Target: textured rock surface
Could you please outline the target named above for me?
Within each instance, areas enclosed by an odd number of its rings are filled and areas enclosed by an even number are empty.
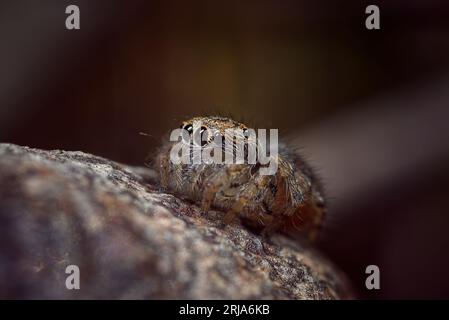
[[[342,275],[316,252],[306,246],[291,241],[281,236],[274,236],[269,243],[238,224],[223,226],[221,213],[215,211],[203,216],[196,206],[159,191],[151,181],[150,171],[142,168],[130,168],[102,158],[80,152],[46,151],[0,143],[0,298],[117,298],[258,299],[326,299],[349,297]],[[65,286],[66,277],[65,268],[73,264],[79,266],[81,273],[81,290],[67,290]]]

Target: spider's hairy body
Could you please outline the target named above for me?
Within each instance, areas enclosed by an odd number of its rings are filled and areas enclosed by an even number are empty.
[[[280,143],[277,158],[278,170],[272,175],[266,175],[260,174],[261,164],[227,164],[223,163],[175,164],[170,160],[170,150],[175,142],[166,142],[160,149],[155,159],[155,165],[159,174],[161,186],[170,192],[200,205],[204,213],[213,208],[225,212],[225,222],[229,223],[236,217],[240,217],[253,226],[261,228],[266,232],[281,231],[289,233],[298,230],[310,239],[314,239],[321,224],[325,211],[324,198],[321,185],[306,162],[295,152]],[[184,122],[182,127],[190,126],[195,121],[201,122],[206,128],[215,130],[224,137],[226,129],[246,129],[245,125],[228,118],[220,117],[198,117]]]

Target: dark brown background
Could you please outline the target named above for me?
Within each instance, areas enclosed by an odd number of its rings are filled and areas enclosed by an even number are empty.
[[[319,246],[348,275],[361,298],[449,298],[449,232],[448,188],[449,168],[448,118],[449,109],[449,8],[445,1],[311,1],[128,1],[31,1],[1,1],[0,9],[0,141],[48,149],[83,150],[129,164],[141,165],[149,151],[158,145],[164,133],[178,126],[181,120],[197,114],[230,114],[260,128],[279,128],[281,137],[296,137],[296,143],[321,173],[330,197],[330,212],[325,234]],[[381,271],[381,291],[369,291],[364,288],[365,269],[368,264],[377,264]],[[81,31],[65,30],[65,6],[76,3],[81,9]],[[365,6],[376,3],[381,9],[381,30],[369,31],[365,28]],[[150,138],[142,136],[138,132],[150,133]]]

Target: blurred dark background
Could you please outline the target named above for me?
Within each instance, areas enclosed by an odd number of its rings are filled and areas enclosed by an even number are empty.
[[[194,1],[36,0],[0,1],[0,141],[47,149],[81,150],[133,165],[142,165],[147,154],[157,146],[163,135],[188,117],[201,114],[229,115],[260,128],[280,128],[280,137],[287,136],[299,146],[321,174],[330,198],[329,218],[319,246],[349,277],[360,298],[449,298],[449,184],[449,3],[443,0],[413,1],[311,1]],[[370,264],[378,265],[381,272],[381,290],[368,291],[365,287],[365,267]],[[70,4],[78,5],[81,12],[81,30],[70,31],[65,28],[65,8]],[[371,3],[380,7],[381,30],[365,29],[365,9]],[[148,133],[151,137],[141,136],[139,132]]]

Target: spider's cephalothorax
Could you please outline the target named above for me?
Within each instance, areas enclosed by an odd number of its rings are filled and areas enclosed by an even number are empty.
[[[314,239],[321,224],[325,211],[325,205],[321,186],[313,174],[310,168],[298,154],[283,144],[278,145],[277,170],[274,174],[261,174],[261,169],[265,166],[258,163],[229,164],[223,163],[175,163],[171,160],[170,155],[173,145],[178,142],[166,141],[160,149],[155,159],[156,169],[159,173],[161,187],[170,192],[199,204],[204,213],[212,208],[225,212],[225,222],[230,223],[235,217],[239,216],[252,226],[262,228],[265,232],[280,231],[289,233],[297,231],[301,232],[309,238]],[[207,133],[209,137],[219,135],[227,138],[227,129],[239,129],[244,132],[248,130],[245,125],[225,117],[197,117],[184,122],[181,127],[189,135],[194,135],[195,123],[199,123],[200,136]],[[207,148],[213,139],[205,138],[201,143],[190,146],[202,149]],[[223,152],[235,152],[236,148],[227,148],[224,143],[222,147]]]

